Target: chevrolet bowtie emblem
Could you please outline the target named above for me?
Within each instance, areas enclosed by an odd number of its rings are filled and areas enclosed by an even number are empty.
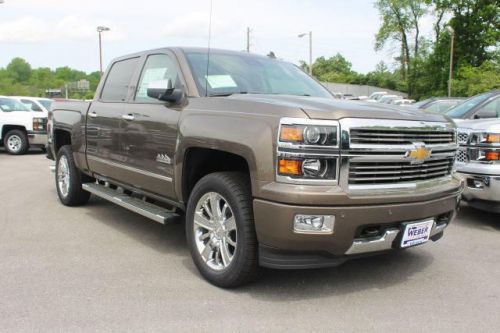
[[[406,153],[405,157],[411,159],[413,164],[420,164],[422,163],[432,155],[432,151],[430,149],[426,148],[424,143],[415,143],[415,149],[411,150]]]

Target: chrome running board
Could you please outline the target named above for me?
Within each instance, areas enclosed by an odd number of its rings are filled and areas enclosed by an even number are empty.
[[[97,196],[123,207],[157,222],[164,224],[168,223],[168,220],[179,215],[172,211],[170,211],[163,207],[158,206],[135,197],[132,197],[118,190],[113,189],[109,187],[95,183],[87,183],[82,185],[83,190],[87,191]]]

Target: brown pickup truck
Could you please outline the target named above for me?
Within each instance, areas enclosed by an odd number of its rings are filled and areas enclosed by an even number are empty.
[[[402,249],[439,239],[454,216],[462,188],[462,182],[452,174],[457,147],[455,126],[442,116],[352,101],[336,101],[326,89],[294,65],[276,59],[244,53],[193,48],[165,48],[130,55],[114,60],[103,77],[92,102],[56,102],[49,116],[49,157],[56,160],[56,186],[61,203],[70,206],[85,204],[91,193],[159,222],[167,224],[173,215],[185,215],[186,237],[194,262],[203,276],[213,284],[225,287],[238,286],[256,277],[260,267],[294,269],[335,266],[351,258],[396,249]]]

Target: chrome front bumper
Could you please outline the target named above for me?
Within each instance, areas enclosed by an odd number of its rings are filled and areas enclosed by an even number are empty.
[[[469,205],[473,207],[488,211],[500,212],[500,175],[469,174],[467,173],[457,172],[456,174],[463,179],[465,186],[462,196],[464,200]]]
[[[384,234],[376,238],[366,239],[355,239],[352,245],[345,254],[350,255],[364,254],[373,252],[377,252],[389,250],[393,248],[393,244],[396,239],[401,233],[401,229],[395,228],[386,230]],[[435,221],[429,237],[431,238],[444,231],[443,230],[447,227],[448,223],[444,223],[437,225]]]
[[[46,146],[48,141],[48,137],[46,133],[44,134],[32,133],[28,133],[28,139],[30,146],[41,146],[45,147]]]

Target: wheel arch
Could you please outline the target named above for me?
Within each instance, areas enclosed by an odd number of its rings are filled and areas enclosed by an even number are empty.
[[[177,178],[176,189],[180,199],[186,203],[196,183],[203,177],[211,173],[229,171],[236,171],[241,172],[247,175],[250,181],[254,180],[255,166],[255,160],[252,156],[248,156],[249,152],[241,147],[235,151],[231,149],[209,148],[196,146],[192,146],[185,149],[179,169],[181,176]]]
[[[26,133],[27,135],[27,131],[25,126],[19,125],[11,125],[7,124],[2,126],[0,132],[0,139],[3,141],[4,138],[7,133],[13,130],[20,130]]]

